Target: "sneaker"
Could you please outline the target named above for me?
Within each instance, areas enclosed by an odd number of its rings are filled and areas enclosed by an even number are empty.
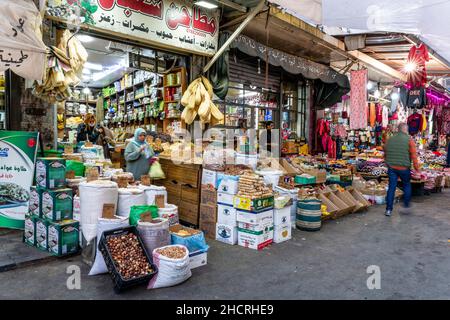
[[[402,206],[399,211],[400,214],[408,215],[413,213],[413,208],[411,204],[409,205],[411,206],[407,207]]]
[[[392,210],[386,210],[385,215],[386,216],[390,217],[392,214]]]

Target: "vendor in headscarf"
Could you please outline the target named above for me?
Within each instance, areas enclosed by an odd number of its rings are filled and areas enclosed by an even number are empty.
[[[127,146],[124,154],[126,162],[126,171],[132,173],[135,180],[140,180],[142,175],[147,175],[149,172],[152,157],[154,153],[153,149],[147,144],[146,139],[146,131],[141,128],[136,129],[134,135],[134,139]]]

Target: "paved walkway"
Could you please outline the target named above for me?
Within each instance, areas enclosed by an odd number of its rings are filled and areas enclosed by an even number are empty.
[[[193,276],[185,283],[175,287],[148,291],[143,287],[135,288],[121,295],[116,295],[112,289],[112,283],[108,274],[93,277],[87,276],[89,267],[81,262],[81,256],[51,262],[41,265],[0,273],[0,299],[22,298],[35,299],[250,299],[450,299],[449,267],[450,263],[450,189],[441,194],[415,198],[416,211],[413,215],[402,216],[395,210],[391,218],[384,217],[384,206],[373,207],[365,213],[349,215],[338,220],[325,222],[321,232],[311,233],[295,230],[291,241],[274,245],[259,252],[237,246],[230,246],[209,240],[210,248],[207,266],[193,270]],[[68,290],[66,286],[67,277],[66,268],[74,264],[80,266],[82,274],[81,290]],[[366,271],[369,265],[379,266],[381,271],[381,290],[369,290],[366,285],[369,275]]]

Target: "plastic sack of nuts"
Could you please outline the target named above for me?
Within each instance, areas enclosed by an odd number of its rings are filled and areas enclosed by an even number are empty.
[[[159,248],[153,250],[153,263],[158,267],[158,274],[151,279],[148,285],[147,289],[153,289],[173,286],[181,283],[190,278],[192,274],[191,272],[190,265],[189,250],[184,245],[171,245]]]
[[[144,244],[148,253],[152,252],[156,248],[162,247],[170,244],[169,223],[168,219],[159,218],[153,220],[150,222],[144,222],[139,219],[137,228]]]
[[[99,218],[97,228],[97,239],[100,239],[104,231],[107,231],[122,227],[125,227],[129,225],[128,221],[128,217],[119,217],[117,215],[115,219],[111,219]],[[102,255],[97,247],[96,253],[95,260],[89,273],[89,275],[95,275],[109,272]]]

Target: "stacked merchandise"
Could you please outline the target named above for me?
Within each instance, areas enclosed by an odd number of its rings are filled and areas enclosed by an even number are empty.
[[[64,159],[56,158],[38,158],[36,162],[36,186],[31,187],[30,193],[29,212],[25,219],[24,242],[57,256],[62,256],[78,252],[79,248],[79,222],[73,219],[73,196],[72,189],[66,188],[65,173],[66,164]]]
[[[239,178],[238,192],[233,201],[236,211],[238,226],[238,244],[245,247],[259,250],[269,245],[273,242],[274,234],[274,198],[272,189],[264,184],[263,178],[255,174],[250,173],[246,173]]]
[[[234,202],[234,198],[238,192],[239,182],[240,177],[247,172],[251,172],[251,169],[242,165],[227,165],[223,172],[219,172],[217,176],[217,213],[216,236],[216,240],[233,245],[237,244],[237,211],[233,206]]]
[[[273,219],[274,223],[274,237],[273,241],[276,243],[280,243],[291,239],[291,232],[292,228],[291,217],[291,210],[293,205],[293,201],[289,195],[275,197],[274,202],[274,215]]]
[[[202,174],[202,178],[200,196],[200,212],[199,223],[200,229],[204,231],[207,237],[211,239],[215,239],[216,235],[217,211],[217,196],[218,194],[216,189],[217,183],[217,176],[218,172],[213,170],[203,169]]]

